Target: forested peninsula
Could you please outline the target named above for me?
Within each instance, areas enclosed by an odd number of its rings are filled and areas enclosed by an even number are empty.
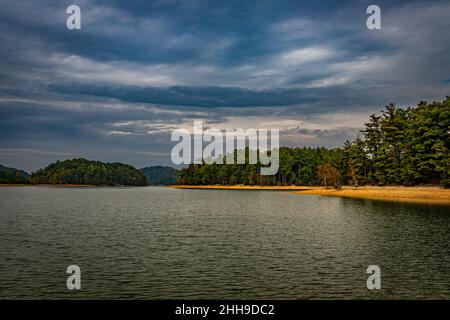
[[[288,185],[309,186],[330,186],[339,187],[343,185],[359,186],[364,185],[384,186],[393,185],[413,186],[418,185],[432,185],[450,187],[450,140],[449,136],[450,116],[450,96],[443,101],[430,103],[420,102],[416,107],[400,108],[391,103],[379,114],[371,114],[359,137],[352,141],[348,141],[341,147],[332,149],[320,148],[293,148],[283,147],[279,149],[280,159],[279,172],[273,176],[259,175],[261,164],[192,164],[179,171],[177,183],[181,185],[235,185],[284,186]]]

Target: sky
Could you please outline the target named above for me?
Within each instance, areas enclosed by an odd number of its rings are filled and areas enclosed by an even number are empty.
[[[378,112],[392,102],[402,107],[413,106],[420,101],[443,100],[450,92],[450,1],[200,1],[196,0],[118,1],[88,0],[55,1],[37,0],[32,1],[2,0],[0,4],[0,164],[26,170],[31,172],[57,160],[79,157],[95,160],[129,163],[138,167],[160,164],[171,165],[170,153],[175,143],[170,141],[171,132],[178,128],[192,128],[194,120],[202,120],[211,128],[280,128],[280,145],[336,147],[356,137],[371,113]],[[376,3],[381,9],[381,30],[370,30],[366,27],[367,7]],[[81,30],[68,30],[66,8],[73,3],[81,8]]]

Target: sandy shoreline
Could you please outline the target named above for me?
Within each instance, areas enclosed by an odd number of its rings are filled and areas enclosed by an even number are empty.
[[[180,189],[209,189],[232,190],[269,190],[292,191],[297,194],[302,195],[311,195],[334,196],[342,197],[364,199],[393,201],[430,204],[450,205],[450,189],[445,189],[437,187],[410,187],[396,186],[382,187],[372,186],[354,187],[344,186],[341,190],[331,189],[326,189],[323,187],[297,186],[244,186],[240,185],[232,186],[222,186],[218,185],[206,186],[178,185],[170,187]]]

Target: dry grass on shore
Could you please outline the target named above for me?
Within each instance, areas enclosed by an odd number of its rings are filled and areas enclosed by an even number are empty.
[[[303,194],[313,194],[327,196],[338,196],[342,197],[366,199],[377,200],[384,200],[404,202],[408,202],[430,204],[435,204],[450,205],[450,189],[445,189],[437,187],[414,187],[392,186],[385,187],[367,186],[361,187],[344,187],[340,190],[332,189],[318,188],[296,193]]]

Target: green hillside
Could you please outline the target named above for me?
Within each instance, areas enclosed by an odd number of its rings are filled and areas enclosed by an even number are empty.
[[[0,165],[0,183],[7,184],[15,184],[28,183],[30,176],[27,172],[13,168],[7,167]]]
[[[147,185],[146,177],[137,169],[130,165],[119,163],[106,163],[99,161],[92,161],[80,158],[70,160],[58,161],[49,165],[45,168],[39,170],[33,173],[29,182],[36,184],[69,184],[92,185],[107,185],[112,186],[116,185],[137,186],[142,186]]]

